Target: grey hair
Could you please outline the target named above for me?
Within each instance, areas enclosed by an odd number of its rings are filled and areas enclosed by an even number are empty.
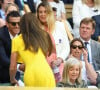
[[[79,77],[77,78],[77,82],[80,83],[81,83],[82,79],[81,78],[81,71],[82,65],[78,59],[74,57],[73,57],[71,58],[70,58],[65,62],[64,67],[62,78],[62,82],[65,83],[66,83],[66,82],[70,84],[71,83],[69,79],[68,73],[70,68],[74,66],[74,65],[78,65],[79,67]]]

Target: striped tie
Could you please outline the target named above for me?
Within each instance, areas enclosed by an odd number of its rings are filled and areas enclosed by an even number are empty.
[[[88,55],[88,62],[90,62],[89,55],[89,51],[87,47],[87,44],[90,44],[88,42],[84,42],[85,48],[87,49]]]

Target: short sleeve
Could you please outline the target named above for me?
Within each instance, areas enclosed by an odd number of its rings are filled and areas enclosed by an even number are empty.
[[[17,44],[16,39],[17,38],[12,39],[12,46],[11,50],[12,54],[13,52],[17,52],[18,51],[17,46],[18,48]]]
[[[19,46],[18,47],[19,43],[18,40],[19,42],[18,38],[14,37],[16,38],[12,39],[12,47],[11,52],[14,53],[12,52],[17,52],[18,53],[17,62],[19,63],[23,63],[23,61],[20,55],[18,50]]]

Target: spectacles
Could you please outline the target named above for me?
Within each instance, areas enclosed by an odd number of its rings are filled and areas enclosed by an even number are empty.
[[[12,26],[16,26],[16,24],[20,25],[20,22],[9,22]]]
[[[70,46],[74,49],[78,48],[79,49],[85,48],[83,46],[79,45],[80,46],[74,45]]]

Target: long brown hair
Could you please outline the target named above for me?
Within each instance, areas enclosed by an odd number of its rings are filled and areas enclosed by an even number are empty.
[[[45,55],[47,55],[48,52],[50,56],[52,49],[53,46],[49,35],[49,34],[43,30],[41,30],[39,21],[38,20],[36,16],[32,13],[28,13],[24,15],[23,15],[21,19],[20,26],[20,28],[24,42],[25,46],[25,50],[29,49],[29,50],[33,52],[37,52],[39,47],[40,47]]]

